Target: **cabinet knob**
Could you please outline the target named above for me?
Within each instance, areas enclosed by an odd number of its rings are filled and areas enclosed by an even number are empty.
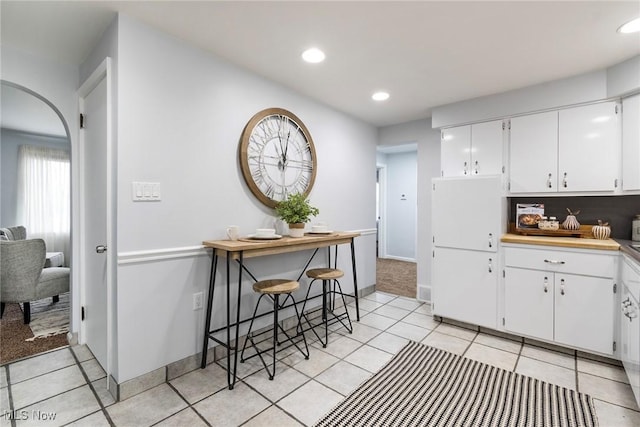
[[[550,260],[546,259],[544,261],[545,263],[554,264],[558,264],[560,265],[565,264],[565,261],[554,260]]]

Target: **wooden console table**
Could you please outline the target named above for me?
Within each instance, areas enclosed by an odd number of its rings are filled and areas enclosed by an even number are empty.
[[[203,242],[204,248],[211,248],[213,252],[210,272],[209,289],[205,322],[201,368],[205,369],[206,365],[209,339],[213,340],[227,349],[227,374],[229,389],[233,389],[236,381],[237,361],[237,345],[239,336],[240,314],[242,287],[242,273],[246,272],[254,281],[258,281],[244,265],[244,260],[249,258],[281,254],[306,250],[315,250],[296,280],[300,280],[319,248],[329,248],[329,265],[331,262],[330,247],[339,245],[350,244],[354,287],[354,295],[357,320],[360,321],[358,298],[358,293],[354,239],[361,233],[347,232],[335,232],[327,235],[321,234],[308,234],[300,238],[283,237],[276,240],[258,240],[240,239],[235,241],[227,240],[208,240]],[[221,328],[211,330],[211,319],[218,257],[226,257],[226,317],[226,325]],[[230,313],[231,303],[230,291],[231,287],[230,266],[231,259],[237,261],[239,265],[237,284],[236,319],[232,322]],[[215,338],[214,334],[226,329],[226,342]],[[235,325],[235,335],[234,346],[232,346],[231,329]],[[337,262],[337,255],[334,262]]]

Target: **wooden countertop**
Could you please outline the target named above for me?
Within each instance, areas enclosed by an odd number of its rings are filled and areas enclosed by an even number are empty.
[[[501,242],[506,243],[526,244],[535,245],[553,246],[574,248],[606,250],[618,251],[621,245],[612,239],[601,240],[589,238],[564,237],[530,236],[508,233],[501,237]]]
[[[284,253],[350,243],[353,238],[358,237],[361,233],[353,232],[334,232],[330,234],[305,234],[304,237],[296,238],[285,236],[279,239],[269,240],[254,240],[243,237],[236,241],[226,240],[209,240],[203,241],[203,245],[207,248],[211,248],[215,249],[217,254],[224,257],[228,255],[232,258],[237,258],[239,252],[243,252],[244,258]]]

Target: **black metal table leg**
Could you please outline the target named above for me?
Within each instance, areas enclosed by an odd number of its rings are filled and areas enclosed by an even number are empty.
[[[233,377],[233,381],[229,383],[229,390],[233,389],[236,381],[238,355],[237,354],[239,336],[240,322],[241,306],[242,284],[242,275],[244,267],[243,264],[243,253],[241,250],[239,253],[239,262],[238,281],[237,296],[236,317],[235,342],[234,346]],[[229,365],[230,361],[229,359],[228,363]]]
[[[217,260],[218,258],[216,249],[213,249],[213,254],[211,264],[210,272],[209,289],[205,321],[204,330],[204,335],[202,353],[201,367],[203,370],[206,366],[207,360],[208,345],[210,330],[210,321],[212,313],[213,299],[214,290],[215,286],[215,280],[217,268]]]
[[[226,315],[227,319],[226,323],[227,347],[227,376],[229,387],[231,390],[233,387],[231,379],[232,378],[231,369],[231,346],[230,323],[230,257],[227,253],[226,262],[226,285],[227,289],[226,302]],[[233,376],[235,377],[235,372],[233,372]]]
[[[356,263],[355,252],[354,239],[352,236],[350,245],[351,249],[352,266],[353,272],[354,292],[356,309],[357,321],[360,321],[359,304],[359,299],[357,282]]]

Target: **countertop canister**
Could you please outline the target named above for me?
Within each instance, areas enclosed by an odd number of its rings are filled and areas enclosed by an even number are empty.
[[[640,214],[639,214],[634,217],[634,218],[632,222],[632,240],[640,242]]]

